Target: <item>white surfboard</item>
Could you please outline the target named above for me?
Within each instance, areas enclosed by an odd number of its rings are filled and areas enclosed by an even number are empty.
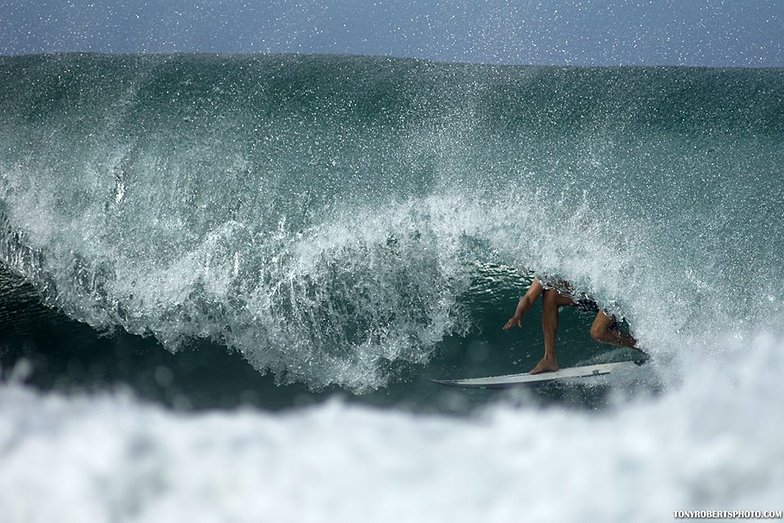
[[[466,388],[505,388],[518,385],[576,378],[583,378],[606,375],[619,370],[636,368],[640,365],[632,361],[611,363],[565,368],[556,371],[532,375],[527,373],[477,378],[442,380],[432,379],[433,382],[443,385]]]

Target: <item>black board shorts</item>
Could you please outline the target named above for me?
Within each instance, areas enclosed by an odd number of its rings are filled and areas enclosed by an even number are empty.
[[[571,306],[575,307],[580,312],[590,314],[597,314],[601,309],[596,301],[586,294],[578,291],[575,288],[571,283],[565,280],[556,278],[538,277],[539,280],[542,285],[544,290],[553,290],[557,292],[561,295],[570,298],[573,302]],[[605,311],[607,315],[613,316]]]
[[[589,298],[582,298],[574,301],[574,307],[580,312],[591,314],[595,314],[599,312],[600,308],[597,302]]]

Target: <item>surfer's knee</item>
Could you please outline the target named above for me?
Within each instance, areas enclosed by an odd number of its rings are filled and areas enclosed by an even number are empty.
[[[557,306],[557,302],[558,294],[555,290],[545,290],[542,295],[543,305],[546,306]]]
[[[590,331],[590,335],[593,340],[598,342],[602,342],[607,339],[608,331],[607,327],[601,324],[594,323],[591,327]]]
[[[615,323],[612,317],[600,312],[590,328],[590,335],[592,339],[598,342],[606,342],[614,337],[613,336],[612,327]]]

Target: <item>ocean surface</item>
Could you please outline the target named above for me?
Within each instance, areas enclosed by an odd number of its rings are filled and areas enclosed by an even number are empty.
[[[574,68],[471,65],[364,57],[280,55],[172,56],[36,55],[0,59],[0,521],[142,522],[663,521],[679,510],[783,510],[784,500],[784,69]],[[528,371],[543,354],[539,306],[513,331],[500,330],[536,273],[564,277],[618,317],[653,358],[639,369],[573,383],[497,391],[446,389],[428,380]],[[561,366],[629,360],[633,351],[598,345],[588,336],[592,317],[564,307],[557,336]]]

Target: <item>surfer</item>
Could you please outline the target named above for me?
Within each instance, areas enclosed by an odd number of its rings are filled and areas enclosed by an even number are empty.
[[[636,348],[637,341],[632,336],[621,331],[616,317],[601,310],[595,301],[584,295],[578,294],[570,283],[563,280],[549,280],[536,278],[532,283],[525,295],[520,298],[513,316],[506,323],[502,329],[508,330],[514,327],[522,327],[522,317],[529,311],[541,294],[542,298],[542,326],[544,337],[544,356],[530,372],[530,374],[557,371],[559,367],[556,357],[555,337],[558,326],[559,306],[573,306],[582,311],[596,314],[590,330],[591,337],[598,342],[623,347]]]

